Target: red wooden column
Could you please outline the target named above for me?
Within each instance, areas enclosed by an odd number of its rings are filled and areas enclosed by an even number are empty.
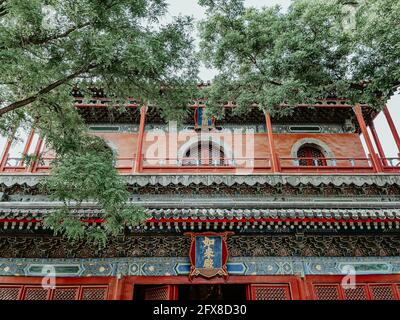
[[[0,172],[3,172],[6,165],[6,164],[8,157],[11,146],[13,140],[13,136],[10,138],[8,138],[4,149],[3,152],[0,163]]]
[[[37,166],[39,162],[40,153],[42,146],[43,142],[43,138],[40,136],[39,136],[34,153],[35,160],[32,162],[30,171],[33,172],[35,172],[37,168]],[[28,171],[28,168],[27,169]]]
[[[383,172],[382,166],[380,161],[376,154],[369,136],[365,122],[362,113],[361,105],[360,104],[356,104],[353,108],[357,118],[359,126],[360,126],[361,132],[363,134],[370,156],[372,161],[373,167],[375,172]]]
[[[26,156],[28,153],[35,133],[35,129],[33,128],[32,128],[28,136],[24,149],[22,153],[22,157]],[[23,159],[21,159],[20,164],[22,167],[23,163]]]
[[[387,160],[385,159],[386,157],[383,148],[381,144],[377,133],[374,124],[372,120],[369,125],[371,132],[372,135],[378,150],[379,155],[384,165],[387,166]]]
[[[137,173],[142,171],[142,165],[143,157],[142,153],[143,147],[144,132],[145,128],[145,118],[147,110],[147,104],[146,104],[141,107],[140,112],[140,118],[139,133],[137,145],[136,154],[133,172]]]
[[[268,140],[269,148],[271,156],[271,164],[272,172],[280,172],[280,169],[279,160],[276,153],[273,137],[271,118],[269,112],[264,111],[266,123],[266,127],[268,136]]]
[[[398,150],[398,155],[400,158],[400,139],[399,135],[392,118],[389,111],[387,107],[387,105],[385,105],[383,111],[390,128],[391,132],[397,146]]]
[[[110,288],[111,300],[121,300],[121,298],[125,281],[125,277],[117,276],[116,278],[112,280]]]

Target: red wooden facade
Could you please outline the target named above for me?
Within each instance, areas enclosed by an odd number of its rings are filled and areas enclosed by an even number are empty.
[[[246,300],[400,300],[400,275],[361,275],[356,277],[356,284],[354,288],[346,288],[340,284],[344,276],[316,275],[308,275],[303,277],[297,276],[231,276],[227,281],[217,278],[208,280],[204,279],[195,279],[192,283],[186,276],[170,277],[154,277],[130,276],[119,279],[113,277],[57,278],[57,286],[52,289],[45,289],[41,287],[42,277],[0,277],[0,300],[133,300],[135,295],[135,286],[144,286],[144,299],[151,300],[179,300],[178,286],[189,285],[195,286],[203,284],[240,285],[246,290]]]
[[[160,158],[145,155],[152,145],[145,139],[151,137],[151,133],[146,132],[146,122],[148,118],[148,105],[141,107],[136,104],[128,104],[127,108],[140,110],[138,131],[134,132],[95,133],[116,145],[118,155],[116,166],[120,174],[133,175],[148,174],[152,175],[165,174],[235,174],[246,173],[246,164],[251,163],[252,174],[300,174],[311,173],[317,175],[339,173],[350,174],[367,174],[400,173],[400,158],[386,158],[383,149],[371,120],[366,124],[362,106],[334,105],[318,105],[320,109],[337,108],[353,110],[360,131],[355,133],[344,132],[338,133],[273,133],[271,115],[266,112],[262,120],[265,124],[265,131],[254,134],[254,157],[232,157],[224,147],[216,146],[212,143],[200,141],[190,146],[179,160],[176,156]],[[0,276],[0,300],[130,300],[134,299],[157,300],[178,300],[183,298],[182,287],[207,285],[226,286],[239,286],[246,300],[400,300],[400,273],[391,275],[357,275],[355,288],[347,288],[342,285],[343,276],[324,275],[260,276],[231,276],[227,279],[215,277],[210,279],[198,278],[190,281],[188,276],[136,276],[110,277],[61,277],[56,279],[56,287],[49,289],[42,288],[43,277]],[[400,219],[394,216],[389,222],[386,216],[371,220],[349,217],[345,219],[333,218],[307,218],[275,217],[263,218],[201,219],[196,217],[159,219],[152,218],[147,220],[147,224],[157,224],[160,228],[180,225],[213,224],[215,229],[230,224],[253,224],[253,228],[269,224],[270,226],[307,224],[330,227],[332,223],[337,229],[351,227],[365,224],[368,230],[371,225],[391,229],[399,224]],[[45,140],[32,129],[21,154],[27,155],[31,149],[36,159],[28,166],[24,165],[22,158],[11,158],[12,138],[7,141],[0,160],[0,174],[14,173],[22,175],[39,174],[48,174],[54,154],[45,148]],[[16,225],[41,223],[41,217],[36,217],[28,220],[5,216],[0,218],[0,223]],[[389,112],[385,106],[384,112],[400,153],[400,139]],[[307,141],[292,153],[293,146],[300,141],[315,139],[331,150],[334,156]],[[104,104],[97,105],[78,103],[77,108],[104,108]],[[88,223],[103,223],[101,217],[81,221]],[[364,152],[359,134],[364,137],[368,152]],[[195,137],[199,134],[193,130],[187,137]],[[219,132],[211,131],[212,135],[219,136]],[[366,127],[370,127],[372,139]],[[373,139],[377,150],[373,147]],[[172,134],[168,131],[167,138]]]
[[[266,133],[255,133],[254,138],[254,157],[237,157],[230,159],[221,151],[221,158],[217,161],[210,161],[209,156],[200,154],[195,156],[195,163],[186,161],[185,165],[179,164],[179,159],[172,157],[154,157],[146,155],[150,144],[145,138],[151,138],[151,133],[145,132],[147,106],[140,109],[139,129],[137,133],[104,133],[100,132],[94,133],[113,143],[118,149],[118,157],[116,163],[116,167],[121,174],[129,174],[148,173],[152,174],[173,173],[177,174],[184,173],[220,173],[231,174],[238,173],[243,165],[237,163],[251,163],[254,173],[316,173],[320,174],[341,173],[365,173],[400,172],[400,158],[386,158],[371,118],[366,124],[363,109],[360,105],[353,106],[347,105],[317,105],[316,109],[336,108],[345,109],[353,108],[355,117],[366,144],[368,155],[364,152],[360,138],[358,134],[344,133],[339,134],[329,133],[301,134],[291,133],[285,134],[272,132],[272,121],[269,113],[265,113],[265,123]],[[10,156],[12,136],[4,146],[0,163],[0,172],[13,173],[48,173],[54,155],[50,150],[46,150],[44,142],[42,138],[37,139],[34,149],[34,155],[37,157],[41,156],[41,160],[32,162],[28,168],[22,162],[22,156],[27,154],[33,142],[34,131],[33,130],[26,140],[21,157],[17,158]],[[330,159],[326,156],[321,160],[316,154],[311,152],[308,161],[300,159],[305,157],[290,154],[290,149],[295,142],[306,138],[315,138],[320,140],[332,149],[334,157]],[[389,112],[385,106],[384,112],[400,154],[400,145],[398,133]],[[77,108],[104,108],[105,104],[90,104],[78,103]],[[377,150],[374,149],[367,125],[369,125]],[[126,106],[131,109],[140,108],[137,104]],[[218,132],[212,132],[214,136],[218,137]]]

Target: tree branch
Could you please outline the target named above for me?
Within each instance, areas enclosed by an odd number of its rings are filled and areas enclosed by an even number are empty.
[[[83,28],[90,25],[91,23],[89,22],[85,22],[87,23],[80,24],[73,27],[60,34],[55,34],[45,37],[40,38],[40,37],[33,36],[21,39],[14,47],[14,48],[18,47],[22,47],[26,45],[43,45],[51,41],[61,39],[67,37],[73,32]],[[10,48],[4,45],[0,47],[0,50],[4,50]]]
[[[266,76],[265,72],[264,72],[258,64],[256,58],[252,55],[250,54],[249,56],[250,60],[254,65],[261,73],[262,75]],[[269,83],[275,85],[280,86],[283,84],[274,80],[266,79],[265,80]]]
[[[86,66],[67,76],[48,85],[37,92],[36,94],[21,100],[12,103],[5,107],[0,109],[0,118],[4,114],[8,112],[12,111],[30,104],[35,101],[41,96],[51,91],[64,84],[70,80],[75,78],[81,74],[97,67],[97,64],[91,64]]]

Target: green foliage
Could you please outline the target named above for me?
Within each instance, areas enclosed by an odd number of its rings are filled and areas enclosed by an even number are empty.
[[[84,94],[90,95],[93,87],[102,88],[113,102],[124,103],[128,96],[157,105],[166,118],[182,116],[186,109],[187,101],[191,98],[197,82],[197,62],[193,55],[192,22],[189,17],[179,17],[168,23],[159,23],[167,8],[164,0],[0,0],[0,132],[11,136],[17,126],[34,126],[44,136],[48,148],[52,149],[56,155],[51,174],[45,185],[45,189],[54,199],[62,201],[63,206],[46,219],[46,226],[51,227],[58,234],[64,234],[71,239],[86,238],[91,241],[104,244],[107,236],[120,234],[127,225],[135,225],[144,220],[143,210],[127,204],[129,194],[124,183],[114,168],[114,156],[102,140],[93,137],[88,134],[85,125],[75,109],[71,91],[77,85]],[[104,228],[100,229],[87,228],[76,217],[73,210],[87,201],[94,202],[103,210]],[[38,160],[29,155],[25,158],[26,163]]]
[[[200,25],[201,41],[201,54],[204,61],[221,72],[213,81],[212,86],[203,91],[204,95],[209,97],[210,111],[221,116],[221,102],[232,100],[237,102],[236,112],[246,112],[252,104],[257,103],[260,108],[268,110],[275,116],[283,115],[291,111],[291,107],[301,103],[313,103],[317,98],[338,97],[350,98],[354,102],[366,102],[375,107],[381,108],[384,102],[393,92],[393,87],[400,84],[399,77],[399,5],[397,1],[385,0],[365,1],[360,5],[354,30],[349,25],[348,20],[352,18],[347,12],[341,1],[329,0],[294,0],[286,13],[279,7],[257,9],[244,7],[242,0],[203,0],[199,2],[207,8],[208,16]],[[284,102],[288,107],[282,108]]]
[[[199,94],[196,89],[198,67],[191,34],[193,26],[189,17],[178,17],[172,23],[163,24],[159,22],[168,8],[164,0],[0,0],[0,132],[6,135],[14,134],[16,126],[35,126],[46,139],[46,143],[56,154],[52,172],[44,187],[53,198],[62,201],[63,206],[46,219],[46,226],[53,228],[55,233],[65,235],[72,240],[82,238],[104,245],[108,236],[120,234],[129,225],[136,225],[145,219],[143,210],[128,204],[129,193],[114,167],[114,156],[102,140],[89,135],[82,120],[73,106],[71,91],[76,84],[84,94],[89,95],[92,87],[103,88],[113,103],[123,103],[128,95],[157,106],[165,119],[181,120],[187,111],[187,103]],[[244,7],[242,0],[198,0],[207,10],[207,19],[200,24],[201,44],[201,58],[210,66],[217,68],[220,72],[211,85],[199,93],[208,98],[208,112],[223,117],[222,102],[233,100],[238,104],[237,113],[246,112],[253,103],[277,117],[289,113],[296,104],[310,102],[330,96],[351,98],[353,102],[366,102],[378,109],[400,83],[400,30],[399,26],[400,6],[399,1],[385,0],[360,1],[353,29],[346,26],[348,15],[340,0],[294,0],[286,13],[278,7],[257,9]],[[74,211],[88,201],[95,203],[104,211],[104,228],[88,228],[74,215]],[[26,162],[39,160],[28,155]]]
[[[64,233],[71,241],[86,237],[91,241],[104,243],[108,235],[116,236],[122,233],[127,226],[135,226],[141,223],[145,217],[143,209],[128,204],[129,193],[124,182],[117,172],[113,165],[114,157],[112,152],[99,137],[87,136],[79,148],[56,159],[53,163],[52,174],[46,180],[44,187],[45,191],[51,194],[52,198],[63,202],[63,206],[45,219],[45,225],[53,229],[55,233]],[[73,212],[81,207],[84,202],[90,202],[99,206],[104,211],[100,218],[104,219],[103,228],[99,229],[90,228],[85,231],[85,225]]]
[[[363,97],[366,102],[373,103],[375,95],[384,99],[391,95],[400,85],[400,2],[387,0],[369,0],[362,3],[356,15],[356,28],[353,35],[355,43],[354,48],[353,68],[355,81],[364,82],[365,86],[364,90],[365,94]]]

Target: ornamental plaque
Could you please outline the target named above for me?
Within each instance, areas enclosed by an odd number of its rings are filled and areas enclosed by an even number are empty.
[[[211,278],[217,276],[228,278],[228,273],[227,269],[228,251],[226,240],[227,236],[233,234],[233,232],[216,233],[210,232],[203,233],[185,233],[192,238],[189,254],[191,266],[189,274],[189,280],[193,280],[193,277],[201,276],[207,278]]]

